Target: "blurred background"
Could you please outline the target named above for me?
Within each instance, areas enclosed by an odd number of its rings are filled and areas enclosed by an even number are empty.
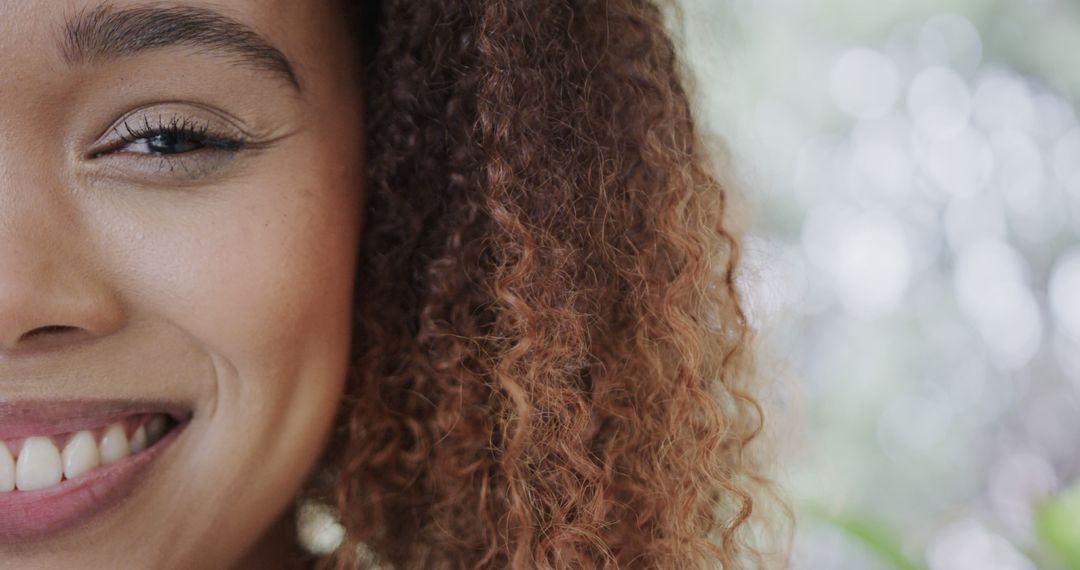
[[[794,569],[1011,570],[1080,568],[1080,491],[1071,490],[1080,476],[1080,135],[1075,104],[1080,93],[1080,0],[681,0],[687,58],[697,74],[700,119],[724,141],[748,218],[744,283],[762,346],[762,370],[778,382],[776,407],[789,413],[782,469],[779,475],[796,507],[798,526],[792,563]]]

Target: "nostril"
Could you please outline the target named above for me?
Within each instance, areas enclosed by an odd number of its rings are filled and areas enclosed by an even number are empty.
[[[45,325],[28,330],[13,340],[5,342],[0,342],[0,354],[9,353],[13,355],[53,349],[80,344],[99,336],[93,331],[80,326],[64,325]]]
[[[50,325],[46,326],[42,326],[27,332],[22,336],[22,340],[28,340],[35,337],[53,335],[61,333],[65,333],[72,330],[77,330],[77,327],[62,325]]]

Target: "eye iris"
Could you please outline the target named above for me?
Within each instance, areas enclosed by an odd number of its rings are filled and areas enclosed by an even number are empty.
[[[198,141],[190,139],[178,133],[162,133],[148,138],[146,143],[149,151],[155,154],[176,154],[195,151],[203,147]]]

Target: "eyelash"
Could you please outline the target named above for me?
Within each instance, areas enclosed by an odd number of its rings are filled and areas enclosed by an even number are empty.
[[[95,157],[116,153],[138,156],[138,160],[159,160],[158,170],[172,172],[181,169],[190,174],[199,169],[205,169],[207,165],[200,165],[198,156],[209,154],[233,155],[249,146],[247,138],[212,132],[209,124],[177,115],[167,117],[159,115],[156,120],[144,116],[141,121],[126,119],[113,129],[119,140],[104,151],[97,153]],[[125,147],[137,143],[151,144],[150,140],[164,138],[175,143],[196,145],[194,149],[173,153],[145,152],[124,152]]]
[[[157,120],[157,125],[152,125],[148,117],[143,117],[143,123],[132,127],[129,121],[125,120],[122,125],[124,133],[117,129],[117,133],[126,145],[154,137],[169,136],[183,141],[196,142],[203,148],[228,151],[239,151],[246,145],[246,139],[211,133],[209,124],[196,122],[185,117],[174,116],[165,121],[160,115]]]

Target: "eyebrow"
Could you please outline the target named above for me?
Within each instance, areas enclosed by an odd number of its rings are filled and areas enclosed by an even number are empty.
[[[277,75],[301,92],[301,86],[293,66],[282,52],[249,27],[209,8],[189,6],[159,5],[118,9],[107,4],[79,12],[66,22],[62,42],[64,58],[71,64],[82,64],[134,55],[153,50],[174,47],[188,47],[198,51],[231,58],[236,64]]]

